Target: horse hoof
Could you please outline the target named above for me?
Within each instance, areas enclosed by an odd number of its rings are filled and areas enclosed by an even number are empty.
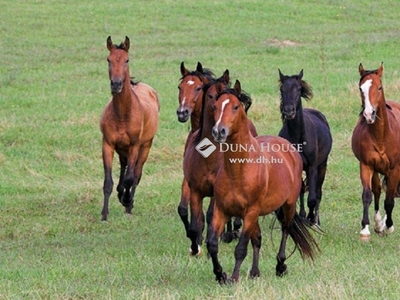
[[[360,234],[360,241],[366,242],[369,241],[371,236],[367,234]]]
[[[128,212],[125,213],[125,214],[128,218],[132,218],[133,216],[133,214]]]
[[[391,227],[386,229],[385,232],[386,234],[390,234],[394,232],[394,226],[392,225]]]
[[[196,257],[200,257],[202,254],[202,249],[198,244],[198,249],[197,253],[193,253],[193,250],[190,248],[189,247],[190,256]]]

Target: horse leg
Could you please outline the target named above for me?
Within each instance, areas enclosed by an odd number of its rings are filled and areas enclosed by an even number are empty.
[[[124,188],[124,178],[126,170],[127,162],[127,161],[126,157],[119,155],[120,167],[120,172],[119,181],[117,187],[118,198],[122,205],[122,198],[124,194],[125,189]]]
[[[259,253],[261,246],[261,239],[262,241],[261,231],[257,220],[257,228],[254,232],[252,236],[251,241],[253,249],[253,260],[252,267],[250,273],[250,277],[253,278],[258,277],[260,276],[259,267],[258,269],[259,257]]]
[[[322,186],[325,178],[327,166],[327,161],[323,162],[318,168],[317,182],[316,187],[316,200],[317,198],[315,209],[315,225],[316,223],[319,227],[320,226],[320,222],[319,209],[322,197]]]
[[[104,142],[103,141],[102,152],[103,162],[105,178],[104,181],[103,186],[104,202],[102,212],[102,221],[107,221],[107,217],[109,212],[108,209],[109,202],[109,198],[112,192],[113,187],[112,170],[112,164],[114,152],[114,148]]]
[[[214,208],[212,222],[208,228],[207,237],[207,249],[210,256],[212,260],[213,266],[213,272],[216,276],[216,280],[221,284],[224,284],[228,282],[227,276],[222,267],[219,261],[218,256],[218,243],[219,237],[223,230],[225,225],[228,220],[228,218],[216,208]]]
[[[384,226],[382,226],[382,230],[380,233],[385,235],[393,232],[394,231],[394,227],[392,217],[392,213],[394,206],[395,202],[394,199],[396,192],[397,194],[397,189],[399,181],[399,177],[400,173],[398,169],[394,169],[390,174],[387,179],[387,186],[386,195],[384,203],[384,207],[386,214],[386,221]]]
[[[131,183],[130,196],[129,194],[130,201],[128,206],[126,206],[126,213],[128,214],[132,214],[132,210],[134,202],[134,198],[136,189],[140,182],[142,175],[143,166],[147,159],[149,154],[152,143],[152,139],[150,141],[141,145],[138,151],[137,158],[134,165],[133,174],[133,178]]]
[[[303,216],[301,217],[306,218],[306,213],[304,203],[304,196],[306,189],[305,180],[302,180],[301,190],[300,193],[299,198],[300,196],[300,216]]]
[[[372,176],[371,184],[372,186],[372,192],[374,196],[374,212],[375,210],[374,219],[375,224],[374,229],[374,231],[378,233],[382,231],[381,228],[384,224],[382,221],[381,215],[379,209],[380,203],[381,185],[378,172],[374,172]]]
[[[317,197],[316,190],[317,186],[318,170],[315,166],[310,166],[308,172],[307,177],[309,188],[308,199],[308,203],[309,213],[307,217],[312,223],[313,224],[317,224],[316,215],[315,216],[315,211],[317,204]]]
[[[139,147],[137,146],[132,146],[129,150],[127,161],[127,169],[126,174],[124,180],[124,185],[125,191],[122,200],[122,204],[125,208],[125,213],[131,215],[132,211],[133,203],[133,198],[131,192],[131,190],[134,185],[134,180],[135,174],[134,176],[135,168],[137,163],[139,151]]]
[[[287,267],[285,263],[286,259],[286,253],[285,253],[287,238],[289,234],[289,230],[296,211],[296,206],[295,201],[288,201],[283,204],[281,208],[276,211],[276,215],[281,224],[282,232],[282,236],[280,245],[279,250],[277,256],[276,275],[280,277],[287,273]],[[295,199],[294,197],[291,198]]]
[[[189,202],[190,206],[190,210],[191,220],[188,231],[188,236],[191,241],[190,254],[194,256],[199,256],[202,252],[201,246],[203,237],[202,236],[202,232],[204,228],[204,214],[202,206],[203,199],[197,191],[191,190],[190,193],[190,200]]]
[[[252,240],[253,250],[253,254],[256,254],[253,257],[253,263],[252,268],[250,272],[250,277],[255,277],[259,276],[258,264],[259,252],[261,241],[260,230],[258,222],[259,211],[251,211],[253,212],[248,212],[244,218],[242,234],[240,235],[238,243],[235,249],[235,264],[231,279],[236,282],[239,281],[239,273],[241,265],[247,255],[247,250],[250,239]]]
[[[190,197],[190,189],[188,183],[185,178],[183,180],[181,190],[181,198],[180,202],[178,206],[178,213],[184,225],[187,237],[188,237],[189,222],[188,215],[188,205]]]
[[[234,222],[234,226],[233,230],[234,238],[239,238],[240,234],[240,227],[242,226],[242,222],[241,218],[237,217],[235,217]]]
[[[360,163],[360,173],[361,181],[363,189],[362,194],[363,212],[363,216],[361,224],[362,225],[362,229],[359,236],[363,239],[370,239],[369,223],[370,225],[369,216],[369,207],[372,201],[372,196],[371,183],[373,175],[373,170],[366,165]]]

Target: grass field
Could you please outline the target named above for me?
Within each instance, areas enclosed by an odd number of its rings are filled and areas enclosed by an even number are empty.
[[[399,230],[384,238],[374,235],[369,242],[359,242],[362,208],[358,164],[350,149],[350,139],[361,105],[358,89],[358,66],[361,61],[366,69],[376,69],[383,60],[385,66],[384,85],[386,98],[400,99],[400,60],[399,53],[400,31],[400,1],[303,1],[297,0],[235,1],[174,1],[166,0],[114,1],[3,1],[0,18],[0,299],[397,299],[400,293]],[[246,275],[251,265],[251,254],[243,263],[240,284],[220,287],[214,280],[211,261],[204,255],[197,260],[188,256],[189,243],[177,212],[180,196],[182,154],[189,124],[178,123],[176,116],[180,61],[193,70],[199,61],[219,76],[228,67],[232,80],[239,79],[254,101],[249,114],[261,134],[277,134],[281,126],[279,111],[278,68],[290,75],[304,69],[304,78],[313,88],[315,97],[304,105],[322,110],[330,122],[334,140],[321,207],[321,225],[326,234],[315,236],[322,251],[313,265],[302,261],[297,251],[287,260],[289,274],[281,279],[275,276],[275,258],[279,241],[279,230],[269,228],[273,217],[260,218],[263,235],[260,264],[261,278],[249,280]],[[161,101],[160,126],[137,192],[133,217],[127,217],[114,192],[111,197],[109,222],[101,222],[103,171],[101,156],[101,136],[98,123],[103,108],[110,96],[106,57],[106,38],[110,35],[117,44],[127,35],[131,40],[130,63],[131,76],[151,85],[158,91]],[[234,244],[220,244],[220,258],[225,270],[232,272]],[[400,221],[400,209],[394,208],[395,227]],[[114,180],[119,170],[114,168]],[[289,243],[288,252],[294,247]]]

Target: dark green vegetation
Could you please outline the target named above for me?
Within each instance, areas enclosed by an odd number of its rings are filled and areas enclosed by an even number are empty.
[[[358,240],[362,211],[358,164],[350,149],[350,137],[360,109],[358,63],[372,70],[385,61],[384,86],[386,97],[400,100],[399,58],[398,48],[400,36],[399,1],[272,1],[73,1],[3,1],[0,18],[0,299],[333,299],[395,299],[400,295],[398,257],[400,242],[398,229],[390,236],[383,238],[373,235],[369,242],[363,243]],[[189,126],[178,123],[176,116],[180,61],[193,70],[198,61],[219,75],[228,67],[232,80],[239,79],[244,90],[251,94],[254,103],[249,113],[260,133],[277,134],[281,126],[279,113],[278,68],[285,74],[296,74],[304,68],[304,78],[314,89],[314,99],[304,105],[322,110],[330,122],[334,140],[321,207],[321,220],[325,235],[316,237],[323,251],[313,265],[301,261],[297,252],[287,261],[289,273],[285,278],[275,278],[275,257],[278,247],[279,230],[270,230],[271,216],[260,220],[263,232],[259,280],[248,280],[245,274],[250,267],[251,255],[243,264],[240,284],[222,288],[214,282],[211,263],[205,255],[198,260],[188,256],[189,243],[176,211],[180,195],[182,151]],[[109,35],[118,43],[127,35],[131,38],[130,71],[135,78],[151,85],[158,91],[161,101],[160,126],[137,192],[133,218],[126,218],[114,192],[111,198],[109,222],[101,223],[103,170],[101,158],[101,137],[98,127],[100,114],[110,95],[106,59],[108,52],[104,43]],[[234,244],[220,246],[220,258],[227,272],[232,271]],[[395,228],[400,222],[400,208],[394,207]]]

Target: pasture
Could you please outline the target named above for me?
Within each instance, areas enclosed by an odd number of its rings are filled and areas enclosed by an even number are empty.
[[[400,60],[398,48],[400,39],[400,3],[396,1],[302,1],[298,0],[236,1],[189,1],[151,0],[109,2],[105,1],[3,1],[0,15],[0,299],[397,299],[399,294],[400,208],[395,206],[393,216],[395,232],[383,238],[373,233],[369,242],[360,241],[362,209],[358,162],[352,153],[350,144],[351,134],[360,112],[361,102],[358,86],[360,61],[368,69],[376,69],[384,61],[383,87],[387,99],[400,100]],[[314,99],[302,105],[322,110],[330,123],[333,139],[320,209],[321,226],[325,235],[314,235],[322,251],[313,264],[303,262],[297,251],[287,260],[288,274],[280,279],[275,276],[275,257],[279,244],[280,230],[272,226],[272,216],[260,218],[263,239],[260,254],[260,278],[253,280],[246,278],[251,265],[251,250],[242,266],[240,283],[228,286],[219,286],[214,279],[211,261],[204,255],[198,259],[189,256],[189,242],[177,212],[182,182],[182,159],[189,123],[178,123],[176,113],[181,61],[192,71],[199,61],[218,75],[229,68],[231,80],[239,79],[243,89],[252,96],[253,104],[248,113],[260,134],[278,134],[281,124],[279,109],[278,68],[285,74],[297,74],[304,68],[304,79],[313,87]],[[111,95],[108,76],[106,39],[110,34],[115,43],[121,43],[127,34],[130,39],[130,73],[136,79],[151,85],[158,92],[161,104],[159,127],[136,194],[132,217],[126,217],[114,190],[110,198],[108,222],[101,222],[103,171],[101,152],[100,114]],[[219,257],[226,271],[232,272],[234,244],[220,244]],[[114,181],[118,176],[117,160],[114,159]],[[288,243],[287,254],[293,249],[293,243]]]

